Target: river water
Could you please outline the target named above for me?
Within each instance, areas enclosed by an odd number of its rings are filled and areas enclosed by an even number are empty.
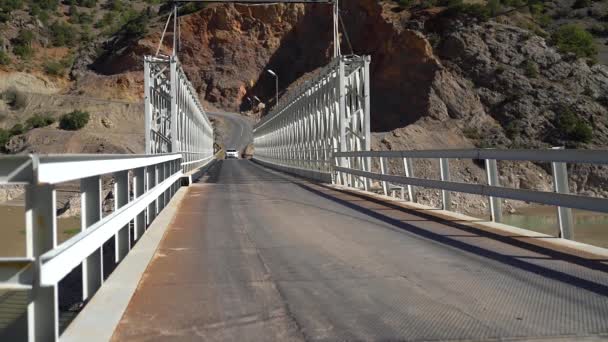
[[[4,206],[0,205],[0,257],[22,257],[26,255],[25,234],[25,211],[23,206]],[[62,243],[79,232],[80,232],[80,217],[70,217],[68,218],[59,218],[57,221],[58,243]]]
[[[559,232],[559,227],[556,207],[548,206],[536,206],[532,207],[519,209],[517,213],[503,215],[503,223],[514,226],[554,236],[558,236]],[[574,240],[585,243],[601,247],[608,248],[608,214],[578,210],[573,210],[574,222]]]

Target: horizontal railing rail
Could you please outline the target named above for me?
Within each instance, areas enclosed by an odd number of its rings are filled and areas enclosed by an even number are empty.
[[[0,290],[28,291],[28,303],[22,310],[27,311],[25,325],[12,329],[19,332],[19,339],[26,335],[29,341],[46,340],[57,340],[59,335],[58,283],[80,265],[82,272],[82,301],[86,302],[104,283],[104,268],[113,265],[104,265],[104,243],[113,240],[114,252],[112,256],[115,264],[123,260],[132,247],[133,243],[138,241],[155,218],[166,206],[180,187],[183,170],[184,155],[180,153],[152,155],[44,155],[12,156],[0,158],[0,184],[7,185],[20,184],[25,185],[25,256],[0,257]],[[80,181],[80,232],[58,245],[56,191],[58,184]],[[113,177],[112,193],[114,201],[113,212],[104,213],[103,185],[102,176]],[[199,158],[188,163],[207,163],[211,158]]]
[[[526,150],[470,149],[436,150],[385,151],[362,151],[334,152],[334,172],[346,180],[346,186],[370,190],[371,180],[379,181],[382,187],[381,191],[386,195],[399,188],[403,199],[406,193],[409,201],[416,202],[415,187],[435,189],[441,190],[442,209],[451,210],[450,191],[489,197],[490,211],[493,221],[502,221],[502,199],[508,199],[557,206],[560,237],[572,239],[574,222],[571,209],[577,209],[608,213],[608,198],[592,197],[569,193],[567,164],[589,164],[604,165],[608,164],[608,150],[568,150],[560,148],[553,149]],[[551,164],[554,192],[512,188],[501,186],[497,161],[524,161]],[[460,159],[483,160],[485,164],[487,184],[457,182],[450,179],[449,159]],[[413,159],[439,159],[440,179],[416,178]],[[355,165],[361,165],[366,158],[369,163],[376,158],[380,167],[380,173],[358,169]],[[403,166],[404,175],[390,173],[388,168],[390,159],[399,159]],[[340,166],[340,161],[347,166]]]
[[[551,162],[584,163],[597,164],[608,164],[608,151],[604,150],[583,150],[549,149],[530,150],[518,149],[506,150],[488,149],[456,149],[452,150],[421,150],[399,151],[365,151],[339,152],[334,156],[339,157],[376,157],[399,158],[428,158],[473,159],[484,160],[488,159],[518,161]]]

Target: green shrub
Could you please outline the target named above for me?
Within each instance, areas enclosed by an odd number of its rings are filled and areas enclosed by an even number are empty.
[[[26,30],[21,30],[18,35],[13,41],[14,46],[13,47],[13,53],[23,59],[29,59],[33,55],[32,42],[34,38],[33,32]]]
[[[67,46],[69,47],[74,46],[78,39],[77,34],[75,29],[72,25],[56,21],[49,27],[52,39],[53,46]]]
[[[482,138],[482,136],[478,130],[479,129],[472,127],[468,127],[470,128],[466,128],[463,130],[463,134],[469,139],[476,140],[478,140]]]
[[[4,151],[5,150],[5,146],[8,142],[10,139],[10,134],[7,130],[0,128],[0,151]]]
[[[13,125],[10,130],[10,132],[9,130],[10,136],[14,136],[22,134],[26,132],[25,128],[22,124],[18,123],[14,125]]]
[[[79,0],[78,2],[81,6],[91,8],[95,7],[97,4],[97,0]]]
[[[146,34],[149,24],[149,17],[144,13],[142,13],[136,17],[128,22],[124,26],[124,31],[126,36],[131,38],[135,38],[140,37]]]
[[[32,2],[41,9],[43,10],[47,10],[54,11],[56,10],[59,4],[60,0],[33,0]]]
[[[47,74],[54,76],[63,76],[64,74],[64,70],[65,70],[63,66],[60,62],[54,61],[46,61],[44,65],[44,69]]]
[[[560,136],[567,140],[578,142],[589,142],[592,138],[592,128],[583,120],[579,117],[569,108],[563,108],[556,118],[556,128],[558,129]]]
[[[4,92],[2,96],[5,102],[15,110],[24,109],[27,104],[27,96],[23,93],[14,88],[10,88]]]
[[[179,13],[181,15],[185,15],[196,12],[206,7],[207,5],[208,4],[198,2],[200,3],[188,3],[181,7],[180,6]],[[407,7],[411,5],[413,1],[414,0],[394,0],[402,7]]]
[[[86,126],[89,120],[90,116],[88,112],[76,110],[72,112],[64,115],[60,119],[59,128],[66,130],[78,130]]]
[[[446,12],[447,15],[452,16],[461,16],[472,17],[477,19],[481,21],[486,21],[493,15],[492,11],[497,12],[497,4],[493,1],[487,2],[489,3],[485,5],[477,3],[469,4],[470,3],[465,3],[461,0],[448,0],[448,9]]]
[[[55,119],[49,115],[44,115],[36,114],[26,120],[26,127],[29,129],[39,128],[48,126],[54,123]]]
[[[12,11],[20,9],[23,7],[24,1],[22,0],[0,0],[0,10],[3,10],[2,11],[10,14]]]
[[[523,64],[524,71],[526,76],[529,78],[534,78],[538,77],[539,73],[539,69],[537,63],[534,63],[536,62],[530,60],[526,60]]]
[[[572,7],[573,9],[577,9],[584,8],[591,6],[592,2],[591,0],[576,0]]]
[[[583,57],[592,59],[596,59],[598,51],[593,39],[593,36],[589,32],[578,26],[571,24],[561,26],[553,35],[552,38],[553,43],[557,46],[558,50],[563,53],[573,53],[579,58]]]
[[[0,65],[9,65],[11,61],[10,57],[4,52],[5,51],[0,50]]]

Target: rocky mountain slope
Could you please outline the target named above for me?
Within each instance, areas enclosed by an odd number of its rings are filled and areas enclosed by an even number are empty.
[[[371,54],[372,120],[376,149],[416,149],[470,147],[533,148],[560,146],[583,148],[605,148],[608,143],[607,105],[608,69],[605,65],[603,24],[608,13],[604,2],[577,0],[532,1],[514,0],[463,1],[453,0],[353,0],[340,2],[344,24],[342,51],[346,53]],[[271,107],[274,95],[274,80],[265,70],[272,69],[279,75],[281,92],[327,63],[332,50],[330,8],[324,4],[254,6],[213,4],[199,11],[190,9],[180,17],[181,41],[179,57],[206,106],[231,111],[249,111],[252,107],[248,98],[258,97]],[[73,52],[72,62],[63,77],[48,75],[48,68],[17,73],[5,67],[11,77],[27,79],[24,84],[39,84],[44,91],[86,98],[99,97],[138,102],[142,94],[142,55],[155,53],[167,13],[165,8],[134,1],[139,6],[120,28]],[[523,188],[550,189],[550,178],[544,165],[501,163],[503,184]],[[580,166],[571,171],[573,191],[595,195],[606,195],[608,173],[605,169]],[[483,182],[484,170],[474,163],[465,161],[454,166],[456,179]],[[30,133],[24,137],[14,137],[10,144],[12,152],[35,150],[39,141]],[[103,110],[95,115],[97,124],[87,129],[91,132],[121,133],[116,126],[102,124]],[[33,111],[6,109],[6,126]],[[435,165],[422,163],[421,176],[436,177]],[[170,53],[173,35],[169,31],[160,52]],[[96,8],[111,12],[114,1],[99,1]],[[135,112],[123,116],[132,118],[134,135],[143,134],[136,125]],[[62,20],[70,20],[70,8],[63,5]],[[466,210],[482,210],[482,200]],[[18,31],[11,31],[11,43],[18,37]],[[434,202],[437,196],[429,191],[427,199]],[[66,133],[59,132],[60,139],[70,139]],[[51,54],[49,48],[43,47],[44,54]],[[129,110],[140,110],[135,104]]]

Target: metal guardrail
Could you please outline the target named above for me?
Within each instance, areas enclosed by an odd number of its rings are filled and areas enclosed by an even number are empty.
[[[398,151],[370,151],[338,152],[334,154],[335,159],[346,158],[348,167],[336,166],[334,172],[345,175],[347,186],[369,190],[370,180],[380,181],[385,195],[389,194],[391,184],[400,185],[402,198],[407,192],[409,201],[416,202],[414,186],[442,190],[442,208],[450,211],[450,192],[458,192],[485,196],[489,197],[491,217],[493,221],[502,221],[502,198],[558,206],[558,218],[561,238],[569,239],[573,237],[573,218],[571,208],[608,213],[608,199],[570,194],[568,186],[567,163],[608,164],[608,151],[588,150],[566,150],[557,148],[542,150],[504,150],[482,149],[442,150]],[[550,192],[500,187],[497,160],[544,162],[551,163],[555,192]],[[449,159],[463,159],[484,160],[488,184],[473,184],[450,181]],[[441,180],[416,178],[412,158],[439,159]],[[356,160],[378,158],[381,172],[372,172],[359,169],[355,165],[362,165]],[[389,175],[387,169],[388,159],[402,159],[405,175]]]
[[[130,250],[132,241],[137,241],[145,232],[146,228],[169,202],[179,188],[182,175],[182,154],[162,154],[158,155],[59,155],[39,156],[35,155],[3,157],[0,163],[0,185],[25,184],[25,220],[26,256],[14,258],[0,258],[0,290],[28,291],[27,326],[22,326],[22,336],[27,336],[28,341],[56,341],[59,335],[58,318],[58,283],[77,266],[82,265],[82,300],[86,301],[102,286],[104,270],[102,245],[113,238],[115,245],[114,262],[119,263]],[[57,241],[56,184],[80,180],[81,216],[81,232],[58,246]],[[112,175],[114,179],[114,212],[103,217],[102,204],[102,175]]]
[[[277,107],[254,128],[255,158],[274,165],[327,173],[331,172],[333,163],[332,156],[333,151],[354,151],[370,149],[370,132],[369,111],[370,105],[369,70],[370,58],[366,56],[338,56],[316,76],[282,98]],[[368,169],[369,165],[360,165],[364,169]]]
[[[205,164],[213,158],[213,128],[204,109],[200,103],[196,92],[185,74],[177,56],[144,56],[144,70],[145,138],[146,153],[150,154],[167,153],[182,153],[184,157],[182,165],[185,172],[193,170]]]

